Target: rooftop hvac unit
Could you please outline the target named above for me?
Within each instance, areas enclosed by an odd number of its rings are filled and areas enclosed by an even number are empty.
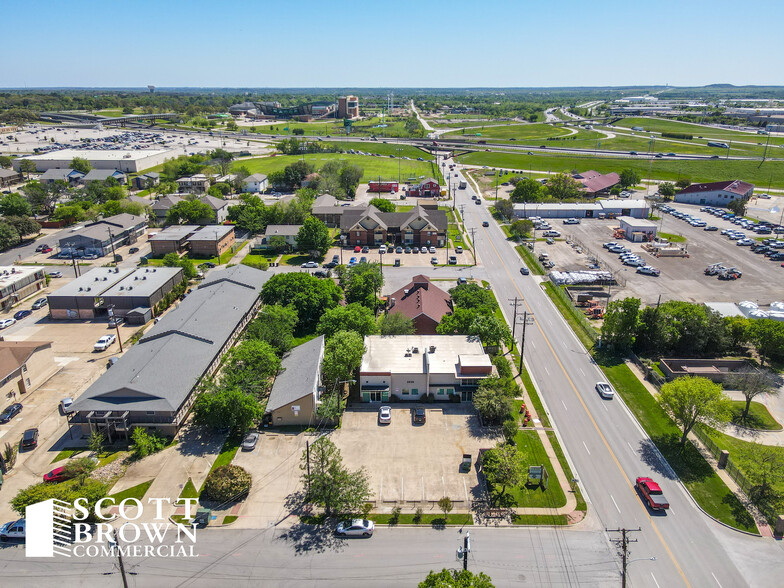
[[[413,347],[412,351],[414,354],[418,354],[419,352],[419,348],[417,347]]]
[[[436,346],[432,345],[431,344],[430,349],[429,347],[430,353],[435,353],[436,349]]]

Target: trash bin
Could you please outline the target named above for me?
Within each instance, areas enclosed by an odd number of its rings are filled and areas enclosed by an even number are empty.
[[[198,508],[194,519],[193,524],[203,527],[207,526],[211,518],[211,510],[206,508]]]

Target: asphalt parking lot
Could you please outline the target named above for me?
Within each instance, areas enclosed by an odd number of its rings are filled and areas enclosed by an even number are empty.
[[[640,256],[645,262],[661,270],[661,276],[655,277],[636,273],[636,268],[623,265],[616,255],[603,248],[602,243],[613,240],[613,227],[619,226],[616,220],[585,219],[578,225],[563,225],[557,220],[550,224],[565,236],[571,235],[583,246],[584,254],[578,254],[564,241],[557,241],[553,246],[537,243],[537,252],[547,251],[559,270],[586,269],[590,255],[597,257],[604,268],[617,273],[623,286],[612,291],[613,300],[633,295],[648,304],[655,304],[661,294],[661,300],[682,300],[692,302],[739,302],[745,300],[757,301],[762,305],[781,299],[784,291],[784,269],[778,263],[750,252],[748,247],[740,247],[717,232],[708,232],[662,212],[659,231],[685,236],[689,257],[656,258],[643,250],[641,244],[624,241],[624,245]],[[734,281],[723,281],[714,276],[705,276],[703,270],[712,263],[722,263],[727,267],[736,266],[743,272],[742,278]],[[705,221],[722,229],[737,226],[699,211],[700,206],[677,205],[677,209],[701,216]]]
[[[457,508],[466,508],[473,499],[478,480],[474,466],[469,473],[461,473],[459,468],[463,454],[471,454],[475,463],[480,448],[493,448],[499,439],[491,432],[481,427],[470,405],[423,405],[427,411],[427,422],[422,425],[413,425],[411,411],[414,405],[392,404],[392,423],[380,426],[377,416],[378,404],[351,408],[344,413],[341,428],[332,433],[331,438],[340,449],[346,466],[353,469],[365,466],[368,472],[371,486],[378,507],[393,506],[397,503],[420,503],[424,501],[436,501],[445,496],[451,497]]]

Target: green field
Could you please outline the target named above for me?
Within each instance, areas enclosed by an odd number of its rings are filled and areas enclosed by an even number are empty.
[[[429,151],[425,151],[411,145],[405,145],[393,143],[387,143],[380,141],[365,141],[361,142],[339,141],[333,141],[328,144],[333,145],[342,150],[347,151],[351,149],[362,151],[366,153],[376,153],[387,156],[391,155],[416,159],[420,157],[428,161],[432,160],[433,156]]]
[[[754,133],[744,132],[718,128],[691,123],[657,118],[632,117],[622,119],[613,124],[617,127],[630,128],[634,126],[644,127],[645,132],[651,133],[671,132],[692,134],[695,139],[702,137],[706,140],[716,139],[723,141],[744,141],[754,143],[764,143],[768,140],[767,136]],[[784,137],[770,137],[770,145],[784,144]]]
[[[256,173],[268,174],[271,172],[283,170],[286,166],[300,159],[310,162],[318,169],[327,161],[333,159],[344,160],[362,167],[364,171],[362,182],[381,179],[406,181],[409,177],[436,177],[443,185],[443,179],[440,172],[429,162],[423,162],[412,160],[403,160],[381,157],[331,153],[323,154],[306,154],[302,156],[289,156],[281,155],[270,157],[248,159],[242,160],[236,164],[247,168],[251,174]]]
[[[736,178],[756,184],[778,188],[784,188],[784,161],[767,161],[761,164],[757,161],[729,160],[693,160],[641,159],[564,155],[532,155],[492,152],[473,152],[456,158],[460,163],[493,167],[554,172],[577,170],[584,171],[590,169],[602,173],[619,172],[626,168],[634,169],[644,178],[649,178],[649,166],[652,179],[671,181],[676,181],[681,178],[689,178],[692,182],[717,181],[725,179]]]
[[[570,133],[562,127],[557,127],[548,124],[534,123],[530,123],[507,124],[467,129],[460,131],[451,132],[444,135],[445,138],[454,138],[458,136],[463,136],[464,131],[465,137],[478,140],[507,140],[514,138],[519,141],[532,141],[544,140],[549,137],[564,137],[569,135]]]
[[[252,132],[282,136],[292,135],[295,129],[302,129],[305,135],[318,135],[323,136],[330,135],[334,137],[347,134],[342,120],[336,119],[327,119],[322,122],[303,123],[294,121],[282,121],[269,125],[265,124],[252,127],[243,127]],[[405,127],[406,119],[399,117],[387,117],[383,120],[377,117],[366,119],[352,123],[351,135],[387,137],[406,137],[410,136]],[[385,127],[376,126],[382,124],[388,125]]]

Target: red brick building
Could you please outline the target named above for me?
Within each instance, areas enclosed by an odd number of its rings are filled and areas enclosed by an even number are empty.
[[[445,211],[428,210],[419,205],[407,212],[383,213],[372,205],[365,208],[346,209],[341,218],[341,233],[345,237],[347,245],[361,245],[376,246],[386,243],[391,243],[412,246],[434,246],[441,247],[445,246],[448,223]]]
[[[410,187],[406,195],[414,197],[438,197],[441,193],[440,185],[436,179],[428,178],[421,182],[416,186]]]

